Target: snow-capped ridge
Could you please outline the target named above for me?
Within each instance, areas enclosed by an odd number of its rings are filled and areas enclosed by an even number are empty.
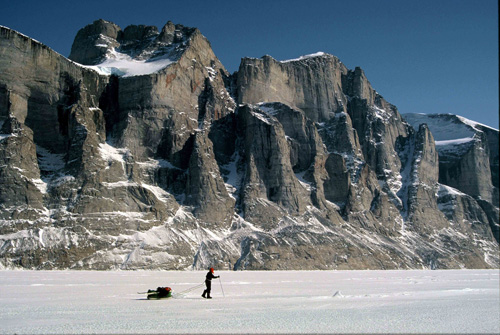
[[[267,59],[271,59],[276,62],[278,63],[285,64],[289,63],[298,62],[311,59],[323,57],[332,57],[336,58],[335,56],[324,52],[321,51],[314,53],[300,56],[300,57],[292,59],[281,60],[281,61],[276,59],[272,56],[268,54],[265,55],[259,58],[255,57],[244,57],[244,59],[258,60]]]
[[[473,141],[474,141],[474,137],[467,137],[465,138],[461,138],[450,140],[435,141],[435,145],[437,146],[456,145],[467,143]]]
[[[483,132],[479,127],[484,127],[495,131],[499,131],[493,128],[468,119],[458,115],[450,114],[434,114],[414,113],[402,114],[402,116],[416,131],[422,123],[427,124],[436,142],[458,140],[464,143],[470,141],[466,139],[472,139],[477,132]]]
[[[313,58],[319,57],[326,56],[330,55],[324,52],[320,51],[318,52],[306,55],[304,55],[294,59],[291,59],[280,61],[282,63],[286,63],[298,61]]]
[[[470,126],[479,131],[481,130],[476,127],[483,127],[488,128],[492,130],[499,131],[498,129],[494,128],[489,126],[466,118],[459,115],[456,115],[456,117],[462,121],[464,123]]]

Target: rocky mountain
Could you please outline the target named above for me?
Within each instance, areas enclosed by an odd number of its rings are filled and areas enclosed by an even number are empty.
[[[497,205],[499,204],[499,146],[499,134],[498,130],[452,114],[404,114],[404,118],[414,127],[418,127],[422,124],[427,124],[435,139],[435,144],[439,157],[439,183],[452,187],[474,198],[477,202],[488,215],[491,228],[498,242],[499,239],[499,214]]]
[[[372,87],[361,68],[349,69],[337,58],[324,52],[280,62],[269,56],[242,59],[239,70],[231,74],[224,68],[199,30],[168,22],[162,29],[141,25],[122,28],[100,19],[78,31],[68,60],[40,43],[6,27],[0,27],[0,267],[47,269],[201,269],[210,266],[221,269],[397,269],[424,268],[498,268],[498,131],[452,115],[405,118]],[[464,130],[464,138],[442,137],[445,125],[454,135]]]

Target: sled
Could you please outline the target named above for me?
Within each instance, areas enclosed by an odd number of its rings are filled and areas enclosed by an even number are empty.
[[[172,291],[170,287],[159,287],[155,290],[149,290],[146,292],[148,301],[149,300],[152,299],[156,299],[156,300],[160,299],[164,299],[171,298],[172,296]]]

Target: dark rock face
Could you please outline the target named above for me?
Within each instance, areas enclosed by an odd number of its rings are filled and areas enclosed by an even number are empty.
[[[427,126],[424,124],[420,126],[415,138],[414,154],[412,158],[410,176],[411,183],[408,189],[408,220],[418,232],[430,234],[435,231],[447,228],[449,224],[442,212],[438,208],[436,192],[437,193],[439,169],[438,162],[438,155],[434,145],[434,140],[432,135]]]
[[[196,29],[168,23],[160,30],[154,26],[136,25],[124,28],[100,19],[78,32],[70,56],[74,63],[41,44],[7,28],[0,27],[0,245],[0,268],[151,269],[221,268],[242,269],[328,269],[485,268],[498,267],[498,131],[451,116],[445,121],[453,133],[463,133],[462,141],[443,137],[432,122],[404,121],[396,107],[385,101],[372,87],[362,69],[349,70],[334,56],[320,53],[281,63],[268,56],[258,59],[243,58],[239,71],[231,76],[215,56],[206,38]]]
[[[214,155],[212,144],[206,133],[200,133],[195,134],[193,149],[189,163],[189,173],[186,188],[186,198],[184,204],[193,206],[193,214],[200,220],[210,225],[217,226],[229,226],[232,220],[234,209],[235,199],[230,196],[226,188]]]
[[[109,47],[115,47],[119,46],[118,37],[123,34],[120,27],[113,23],[102,20],[97,20],[92,24],[87,26],[79,31],[76,36],[70,54],[69,59],[84,65],[92,65],[97,64],[104,58]]]
[[[245,166],[242,199],[242,209],[245,216],[250,218],[250,222],[261,222],[267,229],[280,221],[284,214],[288,212],[293,215],[302,214],[309,204],[307,191],[294,174],[290,160],[290,152],[283,128],[277,119],[271,115],[249,106],[244,106],[238,110],[238,117],[243,145],[241,156]]]
[[[476,141],[472,141],[468,147],[463,155],[455,155],[453,152],[458,149],[456,146],[448,146],[448,148],[441,150],[443,156],[440,180],[444,184],[449,185],[475,197],[480,197],[491,202],[493,199],[493,189],[488,154],[488,147],[484,146],[485,141],[480,140]]]
[[[115,24],[101,19],[96,21],[80,30],[77,34],[73,43],[69,59],[84,65],[95,65],[101,63],[108,56],[112,57],[114,52],[117,51],[137,60],[145,60],[157,58],[167,54],[171,57],[178,56],[182,53],[183,49],[180,44],[187,41],[198,29],[185,27],[181,25],[175,25],[169,21],[160,33],[156,26],[134,25],[128,26],[123,30]]]

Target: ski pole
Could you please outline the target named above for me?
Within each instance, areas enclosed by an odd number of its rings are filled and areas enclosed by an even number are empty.
[[[219,280],[221,288],[223,295],[224,299],[225,297],[225,296],[221,281],[220,277],[219,275]]]

